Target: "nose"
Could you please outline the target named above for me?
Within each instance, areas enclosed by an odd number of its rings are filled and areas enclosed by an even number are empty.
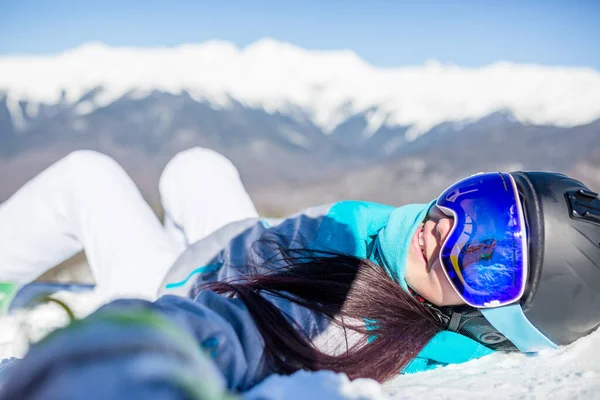
[[[434,232],[440,245],[446,238],[452,228],[454,223],[453,219],[440,210],[437,206],[433,206],[429,211],[429,219],[435,222]]]
[[[426,226],[431,224],[430,230],[431,234],[435,239],[436,249],[439,250],[442,244],[445,240],[450,232],[453,226],[454,222],[453,218],[449,217],[445,214],[436,206],[434,206],[429,210],[428,219],[429,220],[426,224]]]
[[[448,217],[444,216],[437,221],[435,229],[436,234],[440,245],[445,241],[448,235],[452,229],[454,223],[453,219]]]

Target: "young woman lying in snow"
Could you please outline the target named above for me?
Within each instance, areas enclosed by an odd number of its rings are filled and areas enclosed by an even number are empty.
[[[159,300],[121,300],[108,304],[88,318],[36,345],[23,362],[13,368],[15,379],[6,378],[5,392],[15,395],[47,381],[66,390],[52,373],[58,366],[83,379],[90,374],[127,377],[145,365],[177,365],[177,371],[184,371],[195,346],[206,350],[223,377],[227,388],[244,392],[272,374],[288,374],[298,370],[329,370],[384,381],[402,372],[417,372],[452,363],[460,363],[498,351],[534,352],[572,342],[597,328],[600,321],[600,198],[581,183],[558,173],[524,172],[478,174],[455,183],[429,204],[413,204],[397,208],[368,202],[345,201],[308,209],[281,221],[259,219],[232,163],[210,150],[195,148],[176,155],[167,165],[159,183],[166,219],[162,227],[124,171],[112,159],[94,152],[77,152],[56,163],[31,181],[0,207],[0,279],[19,287],[84,248],[99,289],[109,298],[132,296]],[[119,357],[140,362],[118,363]],[[154,376],[167,376],[148,367]],[[196,378],[186,375],[186,385]]]

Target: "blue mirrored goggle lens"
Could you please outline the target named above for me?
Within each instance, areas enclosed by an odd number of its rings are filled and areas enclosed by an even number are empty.
[[[441,262],[452,284],[466,303],[476,307],[493,307],[508,304],[518,300],[522,296],[526,282],[527,268],[527,244],[526,229],[516,188],[510,175],[501,173],[476,174],[455,184],[442,193],[435,204],[445,213],[455,218],[453,228],[441,247],[440,254]]]

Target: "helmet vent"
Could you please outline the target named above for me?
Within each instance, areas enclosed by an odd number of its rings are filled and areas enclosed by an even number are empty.
[[[600,199],[598,198],[598,194],[589,190],[579,189],[580,190],[567,192],[567,197],[569,201],[570,210],[571,214],[571,218],[593,222],[600,224]]]
[[[593,191],[582,189],[581,189],[576,192],[576,195],[591,200],[598,198],[598,193],[593,192]]]

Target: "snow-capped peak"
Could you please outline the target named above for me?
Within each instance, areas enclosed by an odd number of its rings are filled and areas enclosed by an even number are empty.
[[[413,138],[442,122],[475,120],[497,111],[508,110],[521,122],[565,126],[584,124],[600,118],[600,72],[589,68],[549,67],[502,62],[479,68],[466,68],[430,60],[421,66],[378,68],[368,64],[350,50],[330,51],[307,50],[291,44],[264,38],[241,49],[227,41],[210,41],[199,44],[185,44],[172,48],[114,48],[95,41],[52,56],[0,56],[0,92],[6,92],[12,117],[18,119],[21,112],[19,101],[25,100],[30,104],[75,103],[86,93],[95,88],[103,88],[92,103],[80,106],[81,112],[88,112],[107,104],[128,93],[146,93],[152,89],[176,94],[185,91],[199,101],[208,101],[216,107],[227,107],[232,99],[248,106],[263,108],[270,112],[289,113],[291,108],[300,109],[325,131],[329,132],[352,115],[364,112],[368,123],[365,134],[370,135],[383,124],[393,126],[410,126],[408,137]]]

